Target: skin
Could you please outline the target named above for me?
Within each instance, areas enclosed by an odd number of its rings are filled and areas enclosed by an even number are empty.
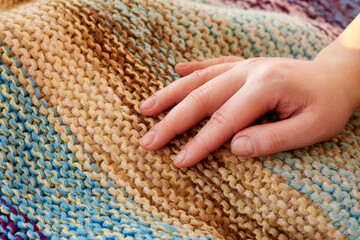
[[[183,146],[182,150],[176,157],[174,163],[177,167],[189,167],[204,159],[207,155],[232,138],[231,147],[232,152],[240,156],[253,157],[262,156],[282,151],[308,146],[312,144],[330,139],[340,133],[351,115],[360,105],[360,14],[335,41],[321,51],[314,60],[299,60],[283,58],[255,58],[246,60],[233,56],[224,57],[197,62],[180,63],[176,66],[176,70],[182,77],[165,88],[157,92],[143,103],[140,107],[141,112],[148,116],[155,115],[175,105],[165,118],[154,126],[140,141],[141,146],[147,150],[155,150],[161,148],[177,135],[183,133],[206,117],[211,116],[207,123],[193,139]],[[250,126],[253,122],[266,113],[273,110],[277,113],[280,120],[273,123]]]

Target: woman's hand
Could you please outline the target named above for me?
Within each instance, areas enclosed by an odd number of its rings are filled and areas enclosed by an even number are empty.
[[[177,135],[183,133],[207,116],[212,116],[208,122],[194,138],[185,145],[174,161],[177,167],[188,167],[198,162],[232,137],[231,150],[237,155],[254,157],[306,146],[329,139],[341,131],[349,118],[359,105],[359,81],[350,81],[344,72],[343,66],[334,64],[329,61],[319,60],[309,61],[279,58],[258,58],[243,60],[237,57],[223,57],[199,62],[182,63],[177,65],[176,69],[179,74],[186,76],[174,82],[165,88],[157,92],[141,105],[141,111],[146,115],[150,116],[161,112],[175,104],[177,104],[166,116],[163,120],[156,124],[141,140],[141,146],[147,150],[155,150],[162,147]],[[261,125],[248,126],[261,116],[272,110],[276,111],[280,121]]]

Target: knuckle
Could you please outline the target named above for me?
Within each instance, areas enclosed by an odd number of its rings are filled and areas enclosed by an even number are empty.
[[[201,86],[190,93],[187,98],[186,98],[189,104],[192,104],[198,106],[204,106],[208,103],[209,99],[208,88],[207,86]]]
[[[171,134],[176,135],[178,134],[176,130],[177,129],[173,127],[175,126],[171,124],[171,120],[167,115],[160,123],[161,127],[165,129],[167,129],[165,130],[171,133]]]
[[[251,58],[246,60],[246,64],[248,64],[250,66],[258,63],[264,60],[266,58],[261,57],[257,57],[255,58]]]
[[[279,72],[280,72],[279,69],[276,68],[271,65],[265,65],[262,70],[261,72],[261,76],[262,80],[266,81],[267,82],[273,81],[278,79],[280,75]]]
[[[261,71],[260,72],[261,79],[265,82],[270,84],[275,83],[277,84],[286,80],[289,70],[291,73],[291,65],[286,63],[277,63],[275,64],[267,64],[263,66]]]
[[[277,85],[282,82],[286,81],[289,71],[291,71],[291,64],[289,64],[285,62],[275,61],[271,61],[260,58],[254,58],[256,59],[251,59],[247,60],[248,62],[248,67],[251,68],[249,67],[256,69],[256,71],[251,71],[254,73],[250,75],[253,80],[262,84],[263,85],[268,85],[270,86],[275,84]]]
[[[221,56],[219,59],[219,63],[226,63],[230,61],[230,56]]]
[[[227,111],[223,109],[219,109],[212,115],[209,121],[209,124],[216,125],[221,125],[230,128],[233,133],[234,133],[228,119],[229,119],[229,115]]]
[[[192,76],[195,82],[200,81],[200,82],[206,77],[207,69],[200,69],[202,70],[197,70],[192,73]]]
[[[237,56],[223,56],[219,58],[219,62],[222,63],[227,63],[234,62],[242,60],[242,58]]]
[[[285,144],[285,143],[284,139],[280,138],[276,132],[271,128],[266,128],[265,133],[264,131],[266,142],[267,140],[267,145],[270,151],[273,152],[277,152],[280,150],[284,150]]]

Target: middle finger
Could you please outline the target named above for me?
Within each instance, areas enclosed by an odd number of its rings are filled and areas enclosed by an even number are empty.
[[[158,123],[145,135],[141,141],[141,146],[147,150],[155,150],[160,148],[166,144],[177,135],[182,133],[188,130],[205,117],[209,116],[219,108],[235,93],[242,87],[245,78],[243,73],[236,67],[216,77],[193,91],[167,114],[163,120]]]

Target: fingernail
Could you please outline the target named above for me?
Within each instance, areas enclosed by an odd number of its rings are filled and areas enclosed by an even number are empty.
[[[248,156],[254,153],[254,148],[253,144],[251,140],[248,136],[242,136],[238,138],[237,138],[233,144],[232,145],[232,149],[234,149],[234,153],[241,156]]]
[[[149,132],[140,140],[140,144],[144,146],[149,145],[152,143],[155,137],[155,132],[151,131]]]
[[[155,105],[156,101],[156,96],[152,96],[144,102],[142,103],[140,107],[144,109],[149,109],[153,107]]]
[[[186,155],[186,150],[182,150],[176,157],[174,161],[174,164],[177,165],[178,165],[184,162]]]

